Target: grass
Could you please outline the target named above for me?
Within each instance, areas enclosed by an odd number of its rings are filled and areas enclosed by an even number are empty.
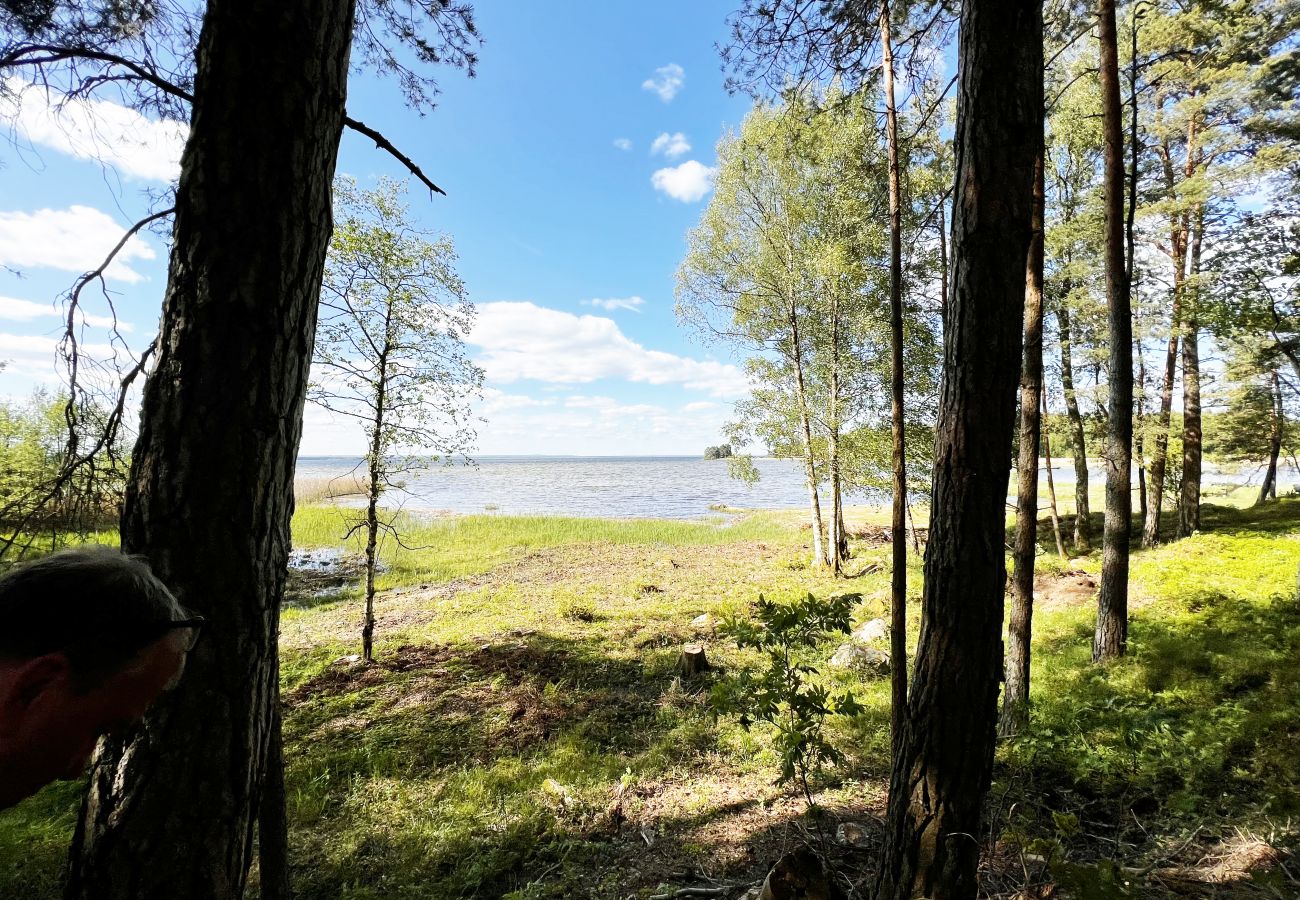
[[[785,845],[803,810],[790,791],[774,786],[775,764],[763,731],[712,719],[706,697],[711,677],[684,684],[673,675],[681,644],[702,638],[712,662],[728,673],[756,665],[757,659],[690,625],[699,614],[742,613],[759,592],[777,600],[847,591],[861,594],[855,622],[885,614],[888,587],[878,511],[856,511],[851,577],[837,581],[806,566],[808,536],[793,513],[758,513],[700,522],[481,516],[406,521],[409,550],[386,544],[375,666],[361,668],[341,659],[358,648],[359,612],[354,590],[301,598],[283,614],[282,640],[287,772],[295,881],[301,898],[512,897],[644,897],[688,868],[736,881],[754,878]],[[1183,856],[1214,855],[1202,845],[1210,835],[1275,833],[1278,847],[1295,843],[1288,817],[1300,816],[1300,609],[1294,596],[1300,553],[1300,501],[1287,499],[1259,509],[1206,505],[1203,534],[1133,555],[1130,656],[1104,668],[1090,663],[1093,606],[1087,598],[1056,602],[1047,591],[1035,617],[1034,704],[1027,732],[1000,747],[989,816],[991,859],[1007,863],[985,874],[999,897],[1027,887],[1016,848],[1051,849],[1057,881],[1067,881],[1067,860],[1098,884],[1103,865],[1170,864],[1187,835]],[[832,737],[850,756],[849,770],[822,778],[817,799],[837,817],[879,815],[887,776],[887,680],[829,671],[822,665],[839,641],[829,638],[805,657],[827,684],[853,687],[867,712],[832,725]],[[78,786],[57,785],[0,816],[0,895],[52,899],[74,814]],[[307,507],[294,519],[295,544],[332,547],[346,528],[347,510]],[[1063,565],[1045,544],[1040,568],[1050,580],[1100,571],[1097,551]],[[912,561],[911,589],[919,589],[919,563]]]

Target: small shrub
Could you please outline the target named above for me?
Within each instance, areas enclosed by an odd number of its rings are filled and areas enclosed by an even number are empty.
[[[754,608],[755,619],[725,617],[718,632],[734,640],[738,647],[756,649],[767,656],[767,667],[757,675],[747,670],[718,682],[710,696],[715,715],[737,715],[740,725],[747,730],[756,722],[765,722],[774,728],[774,748],[780,764],[779,785],[797,780],[810,808],[813,804],[808,777],[827,764],[843,765],[845,755],[826,738],[823,731],[826,718],[832,715],[856,715],[863,710],[849,690],[835,696],[823,685],[810,682],[817,669],[794,658],[797,651],[814,647],[830,632],[849,633],[852,610],[862,598],[856,593],[819,600],[809,593],[806,599],[787,604],[775,603],[760,596]]]

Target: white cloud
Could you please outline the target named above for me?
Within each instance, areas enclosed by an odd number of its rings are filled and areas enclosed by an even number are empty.
[[[656,189],[681,202],[696,202],[711,190],[716,172],[716,168],[706,166],[695,160],[689,160],[677,166],[664,168],[655,171],[652,176],[652,184]]]
[[[651,147],[651,154],[661,153],[668,158],[672,159],[690,151],[691,146],[682,132],[670,134],[665,131],[653,140]]]
[[[612,319],[590,315],[581,315],[537,306],[530,302],[493,302],[479,305],[476,325],[468,341],[483,350],[478,359],[491,381],[508,384],[524,379],[561,384],[578,384],[608,378],[658,385],[678,385],[722,398],[735,398],[747,393],[746,377],[736,366],[710,360],[699,360],[646,348],[627,337]]]
[[[596,298],[582,301],[582,305],[587,305],[611,311],[622,309],[639,313],[645,301],[638,295],[625,298],[612,298],[604,299]]]
[[[623,137],[613,140],[613,146],[622,151],[630,151],[633,145],[630,139]]]
[[[74,205],[65,210],[41,209],[31,213],[19,211],[0,212],[0,264],[15,267],[45,267],[80,273],[96,268],[121,238],[126,229],[102,211],[86,206]],[[157,254],[138,234],[128,241],[105,272],[105,278],[133,283],[143,281],[143,276],[129,265],[134,260],[153,260]]]
[[[657,93],[661,100],[666,103],[671,101],[684,86],[685,76],[684,70],[679,64],[671,63],[655,70],[654,76],[643,82],[642,88]]]
[[[22,335],[0,332],[0,360],[6,361],[5,374],[14,374],[26,376],[39,383],[54,384],[61,380],[56,354],[59,337],[48,335]],[[122,351],[103,343],[83,343],[78,348],[89,357],[101,360],[111,359]]]
[[[10,122],[19,139],[82,159],[95,160],[111,166],[128,176],[168,182],[177,180],[181,155],[188,133],[188,125],[177,121],[151,119],[130,108],[103,99],[76,99],[55,107],[46,89],[11,76],[6,83],[11,95],[0,102],[0,117]]]
[[[28,321],[43,317],[65,317],[65,312],[52,304],[40,304],[25,300],[0,296],[0,319],[15,321]],[[113,326],[115,320],[110,316],[83,314],[81,318],[88,326],[109,328]],[[133,331],[133,326],[125,322],[117,322],[118,331],[127,332]]]

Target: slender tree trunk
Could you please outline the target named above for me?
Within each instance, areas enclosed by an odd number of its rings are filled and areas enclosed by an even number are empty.
[[[1174,250],[1174,293],[1171,314],[1171,331],[1167,346],[1161,393],[1161,399],[1153,442],[1154,446],[1149,466],[1148,497],[1141,545],[1150,549],[1160,543],[1160,519],[1167,468],[1168,448],[1173,392],[1178,354],[1182,288],[1182,268],[1181,237],[1177,237]]]
[[[1145,398],[1147,383],[1145,360],[1140,339],[1135,338],[1134,351],[1138,369],[1138,384],[1135,401],[1134,459],[1137,465],[1139,509],[1139,519],[1145,524],[1147,513],[1147,494],[1145,452],[1145,433],[1146,423]]]
[[[831,493],[831,530],[829,550],[832,571],[837,577],[842,574],[843,562],[847,557],[847,539],[844,528],[842,502],[842,488],[839,453],[839,442],[840,426],[839,417],[841,325],[838,292],[832,294],[831,311],[831,366],[827,415],[828,445],[828,471]]]
[[[288,900],[292,897],[288,853],[288,826],[284,775],[281,701],[277,683],[272,705],[273,711],[264,785],[258,816],[258,849],[260,892],[261,900]]]
[[[101,743],[71,850],[66,896],[88,900],[228,900],[242,895],[251,858],[255,822],[268,758],[276,692],[277,629],[290,543],[294,474],[325,254],[331,230],[330,190],[343,118],[354,7],[352,0],[209,0],[198,45],[195,96],[177,191],[172,247],[155,369],[145,386],[121,529],[123,549],[147,556],[155,572],[187,607],[205,616],[211,625],[191,655],[181,685],[155,705],[143,724]]]
[[[1054,484],[1053,467],[1053,460],[1050,441],[1050,429],[1043,428],[1042,437],[1045,461],[1045,467],[1049,498],[1049,509],[1055,542],[1059,555],[1063,561],[1068,562],[1068,555],[1065,548],[1059,521],[1057,498]]]
[[[1057,314],[1060,335],[1062,383],[1064,392],[1075,476],[1075,496],[1076,508],[1074,540],[1077,552],[1084,553],[1091,549],[1091,535],[1089,485],[1089,474],[1085,433],[1073,379],[1071,317],[1064,300]]]
[[[906,541],[907,487],[905,445],[905,405],[902,261],[901,182],[895,95],[890,0],[880,0],[879,16],[886,115],[886,138],[889,180],[890,252],[891,401],[892,469],[891,549],[891,753],[897,759],[906,711],[907,685],[907,604]]]
[[[365,522],[367,537],[365,551],[366,564],[364,609],[362,635],[362,658],[367,665],[373,661],[373,640],[375,625],[374,609],[375,581],[377,558],[377,541],[379,528],[378,515],[378,505],[381,480],[380,465],[377,456],[379,452],[379,427],[373,440],[369,468],[370,481]]]
[[[1127,642],[1129,546],[1131,526],[1131,471],[1133,388],[1132,353],[1132,316],[1125,260],[1124,219],[1124,156],[1119,87],[1117,42],[1114,0],[1098,0],[1100,58],[1099,73],[1103,110],[1106,285],[1110,328],[1109,385],[1109,409],[1106,462],[1106,504],[1103,537],[1103,559],[1093,657],[1099,662],[1123,656]]]
[[[1277,470],[1283,438],[1283,418],[1284,412],[1281,399],[1280,381],[1278,373],[1274,371],[1271,375],[1270,411],[1269,457],[1267,469],[1256,504],[1264,504],[1270,497],[1277,500]]]
[[[1042,128],[1043,29],[1041,3],[1034,0],[966,0],[961,11],[951,294],[946,305],[943,378],[938,411],[930,532],[926,555],[921,629],[903,731],[892,769],[886,837],[876,888],[879,900],[908,900],[917,894],[937,900],[967,900],[976,896],[982,808],[990,781],[996,736],[998,685],[1002,670],[1001,638],[1006,574],[1003,540],[1016,388],[1020,377],[1026,262],[1032,231],[1034,164]]]
[[[810,497],[810,510],[812,518],[813,548],[812,563],[814,567],[827,565],[826,543],[819,494],[809,409],[807,399],[797,314],[794,300],[790,299],[787,312],[792,344],[791,361],[794,367],[796,379],[796,397],[799,409],[805,460],[805,471]]]
[[[1033,588],[1037,542],[1039,449],[1042,426],[1043,350],[1044,188],[1043,145],[1040,141],[1034,169],[1032,236],[1027,260],[1024,313],[1024,344],[1020,384],[1019,447],[1017,470],[1017,507],[1013,559],[1012,598],[1007,647],[1005,682],[999,732],[1004,737],[1014,735],[1027,721],[1029,707]]]
[[[1190,278],[1186,289],[1184,323],[1182,344],[1183,382],[1183,464],[1180,482],[1179,525],[1178,532],[1180,537],[1190,536],[1200,529],[1200,495],[1202,475],[1202,433],[1199,346],[1199,280],[1205,216],[1204,207],[1198,208],[1190,240],[1189,260]]]

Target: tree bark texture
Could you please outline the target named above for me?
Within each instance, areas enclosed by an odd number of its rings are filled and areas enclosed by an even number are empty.
[[[981,810],[991,777],[1002,661],[1001,638],[1006,573],[1003,540],[1016,388],[1020,377],[1026,262],[1032,230],[1034,164],[1042,131],[1043,11],[1038,0],[966,0],[961,15],[951,291],[945,310],[944,366],[938,413],[931,525],[926,554],[921,630],[903,732],[892,770],[886,838],[875,896],[906,900],[918,894],[938,900],[965,900],[976,897]]]
[[[1098,0],[1100,57],[1099,72],[1103,112],[1106,288],[1110,329],[1109,342],[1109,410],[1106,455],[1106,503],[1103,534],[1103,561],[1093,653],[1094,660],[1103,661],[1124,655],[1127,640],[1129,548],[1131,526],[1131,479],[1133,384],[1132,357],[1132,316],[1125,256],[1125,173],[1119,85],[1117,41],[1114,0]]]
[[[290,543],[294,474],[324,260],[332,227],[330,191],[342,125],[354,7],[352,0],[209,0],[198,47],[195,99],[177,192],[173,240],[155,369],[147,381],[121,527],[123,549],[143,555],[184,604],[209,620],[180,684],[130,733],[101,743],[71,852],[67,897],[89,900],[197,900],[241,897],[250,861],[277,691],[277,627]]]
[[[1019,445],[1017,468],[1017,507],[1013,559],[1012,598],[1008,637],[1003,705],[999,722],[999,733],[1004,736],[1014,735],[1027,720],[1030,684],[1030,651],[1033,603],[1033,585],[1037,544],[1038,498],[1038,475],[1043,377],[1043,349],[1044,195],[1043,146],[1040,141],[1034,172],[1032,235],[1026,268],[1023,357],[1020,382]]]
[[[1179,523],[1178,532],[1180,537],[1188,537],[1200,529],[1200,496],[1202,476],[1202,429],[1199,348],[1199,286],[1205,214],[1202,207],[1197,213],[1190,237],[1189,261],[1190,277],[1186,290],[1182,345],[1183,383],[1183,463],[1180,481]]]
[[[879,15],[886,116],[886,134],[889,186],[890,252],[891,401],[892,473],[891,540],[891,753],[896,759],[906,711],[907,685],[907,596],[906,548],[907,488],[905,446],[905,404],[901,210],[901,182],[897,127],[890,3],[886,0],[881,0]]]
[[[1085,553],[1091,548],[1091,534],[1089,487],[1089,475],[1085,431],[1073,379],[1072,340],[1072,328],[1070,312],[1063,301],[1057,315],[1060,334],[1061,366],[1061,375],[1066,407],[1075,477],[1075,494],[1076,508],[1074,541],[1076,546],[1076,552]]]
[[[1053,468],[1053,459],[1050,440],[1050,429],[1042,429],[1042,437],[1046,478],[1048,489],[1049,511],[1053,532],[1054,540],[1060,557],[1063,562],[1068,562],[1068,556],[1062,536],[1058,512],[1057,496],[1054,483]],[[1046,418],[1046,404],[1044,403],[1043,417]]]
[[[1161,539],[1160,518],[1166,477],[1172,402],[1178,355],[1182,288],[1182,251],[1176,248],[1174,261],[1174,291],[1171,315],[1171,331],[1167,346],[1161,391],[1161,401],[1153,437],[1153,448],[1148,469],[1148,497],[1142,537],[1142,547],[1150,548],[1159,544]],[[1181,247],[1182,238],[1178,237],[1175,247]]]

